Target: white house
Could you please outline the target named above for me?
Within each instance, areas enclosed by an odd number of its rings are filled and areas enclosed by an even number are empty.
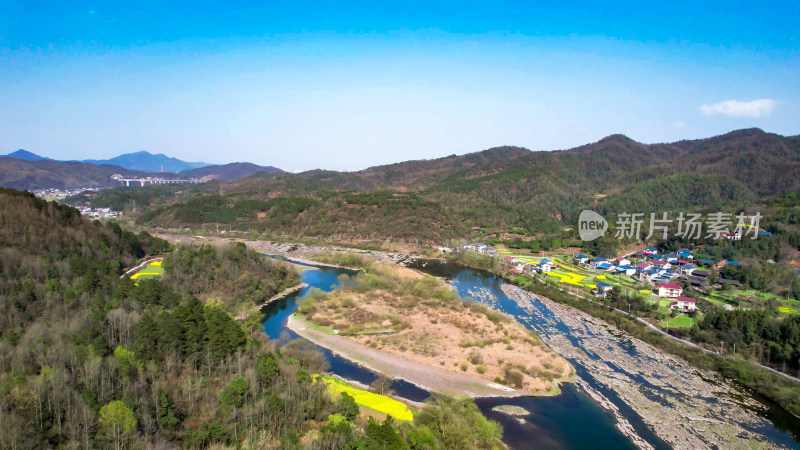
[[[658,286],[658,296],[661,297],[675,298],[679,297],[682,293],[682,286],[674,284],[660,283]]]
[[[583,265],[587,264],[589,260],[588,256],[583,254],[579,254],[574,257],[574,258],[577,263]]]
[[[553,270],[553,265],[549,263],[545,262],[540,262],[537,266],[540,272],[549,272]]]
[[[696,310],[696,299],[691,297],[678,296],[675,302],[670,303],[670,309],[675,309],[681,311],[692,311]]]
[[[619,265],[616,270],[619,273],[630,276],[635,274],[637,269],[633,267],[628,265]]]

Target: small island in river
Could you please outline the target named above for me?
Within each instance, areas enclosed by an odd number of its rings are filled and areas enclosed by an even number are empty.
[[[317,292],[304,299],[295,317],[290,318],[288,326],[302,336],[343,356],[391,377],[401,378],[430,390],[477,396],[547,395],[559,392],[558,382],[569,378],[575,373],[571,365],[548,347],[532,332],[508,316],[476,303],[462,301],[452,288],[439,279],[403,267],[371,262],[359,274],[341,280],[342,289],[327,294]]]

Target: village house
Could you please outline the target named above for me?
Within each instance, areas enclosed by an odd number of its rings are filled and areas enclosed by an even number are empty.
[[[596,295],[604,297],[613,289],[613,286],[610,284],[602,282],[598,283],[597,284],[595,290]]]
[[[660,297],[675,298],[679,297],[682,293],[683,288],[679,285],[674,284],[660,283],[658,286],[658,296]]]
[[[619,257],[615,259],[615,264],[619,266],[623,265],[627,265],[626,266],[631,264],[630,260],[624,257]]]
[[[675,302],[670,303],[670,309],[682,311],[687,312],[696,310],[696,299],[691,297],[679,296]]]
[[[634,275],[636,272],[636,268],[633,267],[628,265],[620,265],[615,269],[618,273],[630,276]]]
[[[737,232],[733,232],[725,234],[722,236],[724,240],[725,239],[737,241],[741,240],[742,238],[743,233],[740,231],[735,231]]]
[[[671,268],[672,266],[673,265],[668,262],[667,262],[660,260],[655,259],[650,262],[650,263],[654,268],[663,269],[665,270]]]
[[[642,252],[643,255],[657,255],[658,253],[656,249],[652,247],[645,248]]]
[[[708,281],[707,278],[692,276],[694,275],[685,275],[681,278],[685,281],[689,283],[694,287],[701,288],[708,285]]]
[[[652,269],[649,268],[644,270],[639,273],[639,280],[642,281],[651,281],[656,277],[658,276],[658,272]]]
[[[589,261],[589,257],[583,254],[579,254],[574,257],[574,259],[578,264],[582,265],[586,265]]]
[[[671,279],[679,277],[678,273],[672,269],[668,270],[664,270],[661,274],[661,276],[667,278],[667,279]]]
[[[507,268],[515,267],[516,266],[520,264],[520,261],[515,258],[512,256],[504,256],[502,260],[502,265]]]
[[[709,275],[709,272],[695,268],[695,269],[691,271],[690,275],[697,277],[702,277],[700,278],[708,279]]]
[[[539,263],[538,265],[541,272],[548,272],[552,271],[555,267],[553,263],[550,259],[546,258],[542,258]]]

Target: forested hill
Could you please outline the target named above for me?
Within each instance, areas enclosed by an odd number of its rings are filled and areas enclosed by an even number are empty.
[[[314,383],[311,376],[325,367],[320,353],[293,342],[278,348],[278,343],[267,340],[257,319],[240,322],[227,313],[220,292],[254,297],[268,294],[297,279],[295,274],[268,263],[240,245],[222,249],[185,247],[169,253],[164,261],[166,281],[142,280],[137,285],[128,277],[119,278],[123,268],[148,255],[171,250],[166,242],[143,233],[137,235],[120,229],[116,224],[89,221],[72,208],[37,199],[29,193],[0,188],[0,449],[80,448],[299,448],[301,443],[313,448],[493,448],[503,429],[482,416],[472,401],[435,398],[439,408],[425,408],[413,423],[381,422],[362,416],[352,396],[331,397],[324,383]],[[203,302],[193,295],[206,297],[209,291],[218,295]]]
[[[800,186],[797,175],[800,168],[800,136],[784,137],[754,129],[746,129],[711,138],[665,144],[641,144],[621,135],[613,135],[594,143],[568,150],[532,152],[518,147],[500,147],[461,156],[453,156],[431,160],[411,161],[376,167],[353,173],[325,171],[310,171],[293,176],[269,177],[266,187],[297,189],[373,190],[390,189],[439,190],[449,188],[464,190],[479,189],[499,180],[530,181],[539,185],[544,180],[565,186],[577,181],[578,192],[602,188],[610,192],[621,191],[632,183],[644,178],[664,178],[688,172],[724,175],[750,185],[756,193],[770,195]],[[260,177],[256,176],[234,182],[234,188],[252,189]],[[771,181],[777,177],[788,180],[770,188]]]
[[[415,239],[437,241],[468,236],[471,227],[520,230],[526,233],[555,233],[575,225],[579,211],[590,207],[604,213],[630,211],[646,213],[691,208],[732,207],[759,202],[776,195],[800,190],[800,136],[785,137],[749,128],[711,138],[663,144],[644,145],[622,135],[612,135],[597,142],[568,150],[536,153],[519,147],[500,147],[461,156],[398,163],[350,173],[316,170],[298,174],[260,173],[229,182],[193,186],[173,195],[122,192],[97,194],[105,205],[131,209],[134,194],[140,209],[139,223],[159,226],[201,228],[205,224],[224,224],[244,230],[276,230],[294,235],[327,237]]]
[[[0,156],[0,187],[31,190],[49,188],[61,189],[87,187],[97,187],[102,188],[120,186],[120,182],[111,179],[112,175],[119,174],[129,177],[158,177],[170,179],[201,178],[205,177],[214,179],[231,180],[261,171],[270,172],[280,172],[280,169],[269,166],[260,166],[248,163],[234,163],[223,165],[211,165],[178,173],[158,172],[158,165],[153,172],[146,172],[110,164],[70,161],[58,161],[44,158],[34,159],[38,155],[22,154],[18,151],[6,156]]]
[[[236,162],[223,165],[212,165],[184,171],[179,174],[183,177],[194,178],[202,178],[206,177],[214,179],[225,180],[231,180],[243,177],[258,172],[265,172],[269,173],[282,172],[282,170],[272,166],[262,166],[250,163],[242,162]]]
[[[5,156],[0,158],[0,187],[31,190],[43,188],[55,188],[60,189],[82,187],[110,187],[117,186],[121,183],[110,179],[113,174],[123,174],[129,176],[145,176],[145,173],[127,170],[117,166],[109,165],[100,166],[88,163],[76,162],[65,162],[46,159],[36,160],[27,160]]]

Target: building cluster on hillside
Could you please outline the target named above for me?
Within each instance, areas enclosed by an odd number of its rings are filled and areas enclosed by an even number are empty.
[[[81,213],[83,215],[94,218],[106,218],[104,219],[119,218],[122,214],[122,212],[113,210],[109,208],[94,208],[82,206],[77,206],[76,209],[78,209]]]
[[[696,259],[689,250],[681,250],[661,255],[653,246],[630,255],[609,259],[578,254],[573,257],[573,261],[579,266],[595,272],[607,272],[614,275],[627,276],[636,281],[650,283],[654,286],[653,291],[658,297],[670,300],[670,309],[685,312],[695,311],[697,307],[695,298],[682,295],[683,289],[679,283],[690,286],[695,290],[703,292],[712,284],[740,286],[739,281],[724,278],[720,276],[713,280],[710,271],[697,266],[702,265],[720,268],[730,264],[740,264],[736,261],[724,260],[715,264],[713,260]],[[554,261],[546,257],[540,259],[536,262],[520,259],[513,256],[505,256],[500,260],[502,267],[512,273],[529,275],[552,272],[558,268]],[[486,255],[497,256],[498,252],[484,243],[461,244],[461,251],[470,251]],[[598,281],[593,292],[600,297],[604,297],[613,289],[614,285]],[[452,249],[439,248],[444,252]]]
[[[474,243],[472,244],[466,243],[461,246],[462,251],[470,251],[475,252],[479,254],[493,256],[497,256],[498,252],[493,248],[481,243]]]
[[[620,257],[610,261],[604,258],[593,258],[580,254],[575,256],[575,261],[580,265],[593,270],[604,271],[630,276],[637,281],[652,283],[657,287],[656,293],[660,297],[672,300],[670,304],[670,309],[685,312],[690,312],[697,309],[695,298],[682,295],[683,289],[677,282],[681,280],[697,290],[702,291],[713,283],[709,271],[697,267],[698,262],[710,266],[714,261],[700,259],[696,262],[690,251],[686,250],[660,255],[654,247],[649,247],[640,252],[633,253],[630,261],[627,257]],[[600,283],[596,292],[601,295],[610,290],[611,285]],[[719,277],[716,283],[738,285],[739,281],[729,280]],[[729,264],[739,264],[735,261],[722,261],[722,266]],[[640,261],[633,266],[631,260]]]
[[[85,188],[81,188],[61,189],[53,188],[41,189],[33,190],[32,192],[36,197],[50,199],[61,199],[88,191],[95,192],[99,190],[99,188],[91,188],[87,187]]]

